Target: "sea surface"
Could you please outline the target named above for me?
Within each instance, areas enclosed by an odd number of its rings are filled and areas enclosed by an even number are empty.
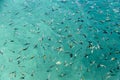
[[[120,0],[0,0],[0,80],[120,80]]]

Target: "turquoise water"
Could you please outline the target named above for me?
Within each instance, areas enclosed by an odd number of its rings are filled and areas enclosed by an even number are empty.
[[[0,80],[120,80],[120,0],[0,0]]]

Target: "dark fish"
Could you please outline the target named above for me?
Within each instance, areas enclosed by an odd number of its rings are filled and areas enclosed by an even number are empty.
[[[31,59],[35,58],[35,56],[33,56],[29,59]]]
[[[50,42],[52,40],[49,36],[48,39]]]
[[[30,43],[26,43],[23,45],[30,45]]]
[[[70,40],[75,44],[78,44],[78,42],[74,39]]]
[[[49,69],[45,72],[51,72],[53,70]]]
[[[73,56],[73,54],[71,52],[70,55],[71,59]]]
[[[25,79],[24,75],[23,77],[20,77],[20,79]]]
[[[19,65],[21,63],[19,59],[17,62]]]
[[[66,0],[60,0],[61,3],[66,3],[68,1]]]
[[[15,31],[19,29],[18,28],[14,28]]]
[[[10,40],[10,42],[14,42],[14,40]]]
[[[87,54],[85,54],[84,57],[87,58],[90,56]]]
[[[5,41],[3,45],[5,46],[7,43],[7,41]]]
[[[32,72],[31,76],[33,77],[34,75]]]
[[[81,34],[86,38],[87,37],[86,34]]]
[[[22,57],[20,56],[15,59],[20,59]]]
[[[18,15],[19,13],[20,12],[16,12],[15,15]]]
[[[66,37],[72,37],[72,34],[70,34]]]
[[[103,30],[103,33],[107,34],[108,32],[105,30]]]
[[[36,44],[35,43],[34,48],[38,48],[38,44]]]
[[[21,49],[24,51],[28,49],[30,47],[26,47],[26,48]]]
[[[13,22],[12,22],[8,24],[11,25],[9,26],[13,25]]]
[[[61,23],[62,24],[64,24],[63,20]]]

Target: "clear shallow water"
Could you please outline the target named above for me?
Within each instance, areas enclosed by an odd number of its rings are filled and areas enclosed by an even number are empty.
[[[0,0],[0,80],[119,80],[120,78],[120,20],[120,0],[92,0],[94,1],[86,0]]]

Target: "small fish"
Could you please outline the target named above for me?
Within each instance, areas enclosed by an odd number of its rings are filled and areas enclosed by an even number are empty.
[[[87,37],[86,34],[81,34],[86,38]]]
[[[78,42],[74,39],[70,40],[73,42],[71,43],[78,44]]]
[[[10,42],[14,42],[14,40],[10,40]]]
[[[51,72],[53,70],[49,69],[45,72]]]
[[[62,24],[64,24],[63,20],[61,23]]]
[[[12,22],[8,24],[11,25],[9,26],[13,25],[13,22]]]
[[[91,71],[88,67],[86,71],[89,72]]]
[[[30,45],[30,43],[26,43],[23,45]]]
[[[20,12],[16,12],[15,15],[18,15],[19,13]]]
[[[71,59],[73,56],[73,54],[71,52],[70,55]]]
[[[72,43],[69,43],[69,47],[72,48],[74,47]]]
[[[114,61],[118,59],[114,57],[113,57],[112,56],[111,61]]]
[[[18,28],[14,28],[15,31],[19,29]]]
[[[107,80],[109,79],[113,76],[110,75],[106,76],[106,80]]]
[[[28,49],[30,47],[26,47],[22,49],[24,51]]]
[[[120,51],[118,50],[117,50],[113,53],[118,54],[120,54]]]
[[[6,40],[3,45],[5,46],[8,42]]]
[[[35,56],[33,56],[29,59],[31,59],[35,58]]]
[[[38,44],[36,44],[35,43],[34,48],[38,48]]]
[[[20,56],[16,58],[17,60],[21,58],[21,56]]]
[[[20,64],[21,63],[19,59],[17,62],[17,64]]]
[[[25,79],[25,77],[23,76],[21,77],[19,78],[21,79]]]
[[[0,49],[0,54],[3,55],[3,53]]]
[[[57,51],[62,52],[64,49],[62,47],[58,47],[57,50]]]
[[[87,54],[85,54],[84,57],[87,58],[90,56]]]
[[[34,75],[32,72],[31,74],[32,78]]]
[[[45,62],[45,61],[47,57],[48,56],[44,55],[43,56],[44,64]]]
[[[48,37],[48,40],[51,41],[52,40],[51,37]]]
[[[63,77],[67,75],[66,73],[62,73],[59,75],[59,77]]]
[[[13,62],[13,59],[11,58],[9,58],[9,62]]]
[[[118,67],[115,69],[120,70],[120,66],[116,66]]]
[[[95,61],[91,61],[90,64],[91,65],[95,64],[96,62]]]
[[[57,61],[56,64],[57,65],[61,65],[63,63],[61,61]]]
[[[103,33],[105,34],[109,33],[105,30],[103,30]]]
[[[102,67],[102,68],[106,68],[106,66],[102,64],[98,64],[97,67],[97,68]]]
[[[13,78],[14,77],[16,77],[16,71],[12,72],[8,75]]]
[[[61,3],[66,3],[68,1],[66,0],[60,0]]]
[[[72,34],[70,34],[66,37],[72,37]]]

